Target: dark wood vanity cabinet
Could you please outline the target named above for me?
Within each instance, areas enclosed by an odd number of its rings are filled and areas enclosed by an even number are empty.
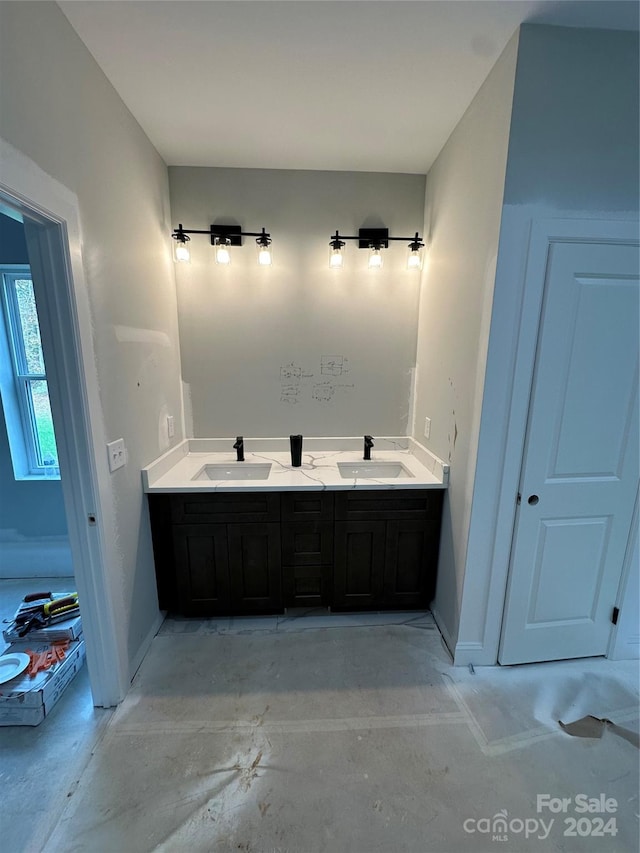
[[[160,607],[189,616],[239,613],[252,614],[278,613],[283,611],[282,591],[280,518],[279,494],[264,493],[245,493],[150,495],[150,508]]]
[[[325,606],[341,611],[422,608],[428,606],[435,589],[443,490],[353,490],[330,492],[264,492],[149,495],[149,500],[160,607],[192,617],[219,614],[262,614],[283,612],[284,607]]]
[[[409,609],[428,606],[435,591],[443,492],[439,490],[395,490],[391,492],[382,491],[344,492],[336,494],[335,517],[335,549],[333,610]]]

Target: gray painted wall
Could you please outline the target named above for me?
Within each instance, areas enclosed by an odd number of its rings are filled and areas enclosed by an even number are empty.
[[[68,534],[60,481],[15,481],[3,409],[0,399],[0,530],[15,530],[19,535],[29,537],[62,536]],[[22,224],[0,213],[0,264],[29,264],[27,248]],[[2,543],[0,540],[0,564],[4,563],[2,553]]]
[[[380,272],[367,270],[367,252],[348,242],[345,269],[339,272],[328,269],[329,238],[335,231],[354,236],[361,226],[386,226],[392,236],[411,236],[422,228],[425,178],[419,175],[173,167],[169,168],[173,225],[205,230],[212,223],[234,222],[253,232],[264,226],[272,234],[274,262],[272,268],[258,268],[254,240],[235,250],[230,268],[216,266],[208,236],[194,236],[191,242],[192,264],[176,265],[183,377],[190,387],[195,436],[275,436],[299,433],[309,435],[406,434],[412,373],[415,359],[419,274],[406,270],[406,245],[392,242]],[[338,360],[338,366],[329,367],[329,358]]]
[[[521,27],[500,239],[474,492],[458,645],[475,651],[472,659],[479,663],[495,664],[498,644],[513,520],[513,496],[517,491],[522,450],[505,458],[513,363],[531,226],[533,222],[552,218],[638,220],[639,62],[637,33],[527,25]],[[503,465],[511,479],[501,495]]]
[[[3,138],[77,195],[80,208],[85,274],[91,302],[95,352],[105,433],[110,438],[124,437],[129,455],[128,465],[113,475],[119,560],[109,568],[117,600],[118,629],[126,639],[130,659],[133,663],[158,618],[156,587],[146,501],[142,491],[140,469],[169,447],[165,414],[176,414],[176,441],[181,439],[180,364],[174,275],[167,237],[170,226],[167,168],[55,3],[0,3],[0,110]]]
[[[474,477],[487,344],[503,196],[518,36],[513,37],[454,131],[427,176],[425,223],[429,261],[423,274],[417,357],[416,425],[414,438],[450,464],[450,482],[444,509],[437,591],[434,605],[439,622],[451,644],[455,644],[461,603]],[[431,419],[431,439],[424,438],[425,416]]]
[[[521,28],[504,201],[510,205],[542,205],[559,210],[594,211],[638,211],[639,159],[638,34],[631,32],[525,25]]]

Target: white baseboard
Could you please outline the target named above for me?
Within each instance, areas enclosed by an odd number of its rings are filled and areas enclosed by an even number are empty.
[[[432,604],[430,607],[431,612],[444,642],[451,656],[452,660],[454,659],[455,644],[446,626],[437,609]]]
[[[475,666],[488,665],[495,665],[495,662],[491,664],[487,664],[483,662],[484,648],[482,644],[478,642],[460,642],[455,645],[454,665],[459,666],[467,666],[471,664]]]
[[[616,645],[612,653],[609,657],[610,660],[633,660],[640,659],[640,636],[635,635],[629,638],[624,642]]]
[[[23,539],[15,540],[0,540],[0,579],[25,578],[33,578],[70,577],[74,575],[71,550],[68,538],[64,537]]]
[[[156,619],[140,646],[138,651],[131,664],[130,673],[130,680],[132,681],[145,656],[148,651],[152,641],[158,632],[166,616],[166,611],[159,611]]]

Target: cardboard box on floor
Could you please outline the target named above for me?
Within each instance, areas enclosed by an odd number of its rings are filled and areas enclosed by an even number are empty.
[[[0,686],[0,726],[19,725],[27,725],[34,726],[40,724],[61,697],[65,689],[83,665],[85,658],[85,641],[81,638],[72,641],[66,652],[65,659],[43,672],[39,672],[33,677],[29,676],[26,671]],[[42,641],[36,642],[32,641],[28,642],[13,643],[4,653],[31,652],[41,652],[50,648],[50,644]]]

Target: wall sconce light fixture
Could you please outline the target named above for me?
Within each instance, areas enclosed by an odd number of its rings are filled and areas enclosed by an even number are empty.
[[[258,254],[258,264],[263,267],[272,265],[271,239],[270,235],[263,227],[261,232],[243,232],[240,226],[232,225],[211,225],[209,230],[184,229],[181,223],[171,234],[174,241],[174,258],[176,262],[190,263],[190,253],[188,245],[191,239],[189,235],[194,234],[204,234],[209,235],[211,243],[215,250],[215,259],[217,264],[224,265],[229,265],[231,261],[230,247],[243,245],[243,237],[255,237]]]
[[[368,269],[380,269],[383,264],[383,258],[382,249],[387,249],[390,241],[410,241],[408,245],[409,253],[407,263],[407,268],[413,270],[422,268],[422,250],[424,245],[417,231],[414,237],[390,237],[387,228],[360,228],[357,236],[350,236],[340,235],[338,231],[330,238],[330,257],[329,264],[331,269],[341,269],[344,265],[343,249],[347,240],[357,240],[359,249],[369,249]]]

